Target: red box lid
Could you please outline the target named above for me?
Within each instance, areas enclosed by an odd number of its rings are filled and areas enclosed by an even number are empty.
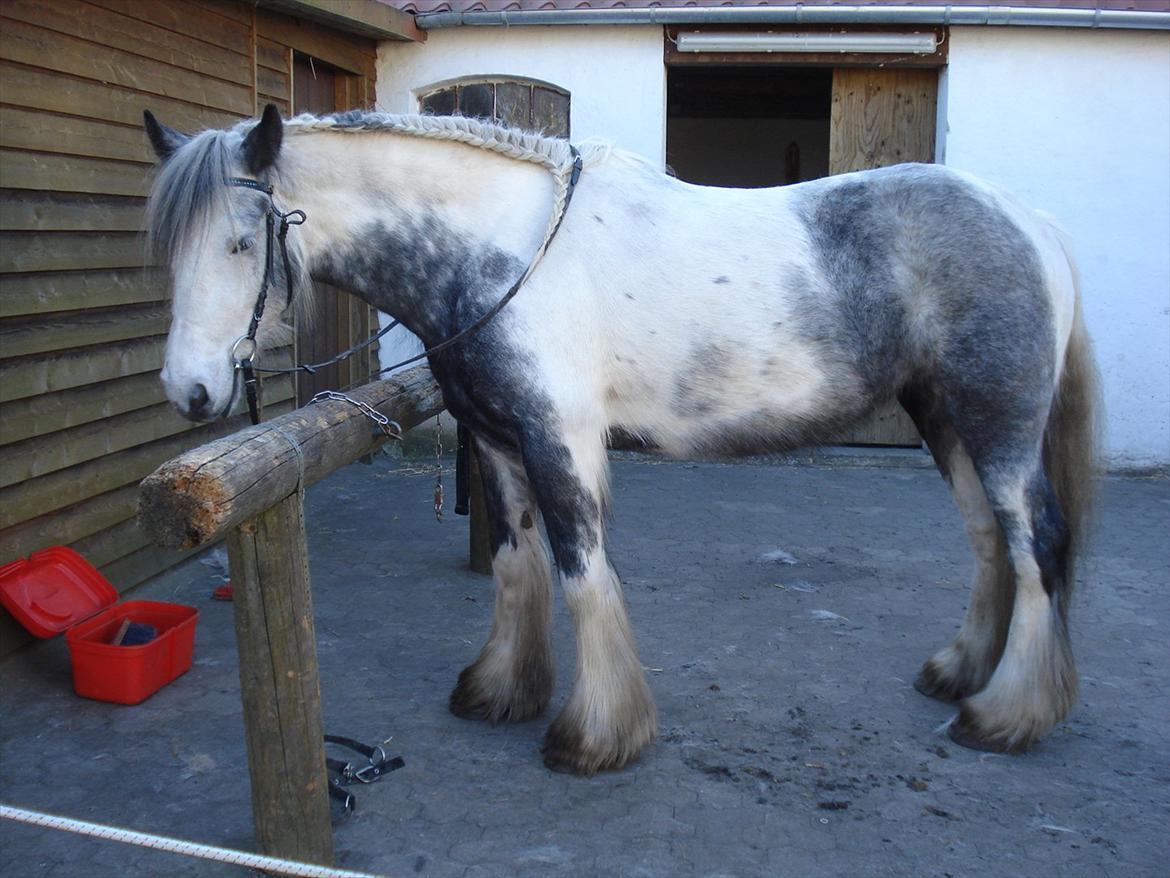
[[[47,638],[63,632],[79,622],[116,603],[119,595],[105,577],[78,553],[66,546],[54,546],[0,567],[0,603],[28,630],[37,637]]]

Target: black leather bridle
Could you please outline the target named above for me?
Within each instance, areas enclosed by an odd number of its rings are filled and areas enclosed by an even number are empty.
[[[264,312],[273,273],[276,243],[280,245],[286,282],[286,308],[291,306],[294,300],[295,291],[287,245],[287,236],[290,226],[303,224],[307,218],[305,213],[298,209],[282,213],[275,205],[272,185],[248,178],[233,177],[228,180],[228,185],[259,191],[268,197],[269,205],[266,215],[266,247],[264,275],[246,334],[235,341],[231,350],[231,355],[236,371],[241,371],[252,424],[259,424],[259,408],[256,372],[254,361],[257,351],[256,335]]]

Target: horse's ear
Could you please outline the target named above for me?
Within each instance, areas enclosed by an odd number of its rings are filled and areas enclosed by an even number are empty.
[[[278,109],[274,104],[268,103],[260,120],[246,136],[242,146],[244,164],[250,174],[257,175],[269,168],[275,163],[281,147],[283,132],[283,123]]]
[[[147,134],[159,160],[166,160],[168,157],[191,138],[159,123],[150,110],[144,110],[144,123]]]

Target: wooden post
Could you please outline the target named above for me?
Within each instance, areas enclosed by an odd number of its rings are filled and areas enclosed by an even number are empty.
[[[228,540],[242,696],[256,838],[261,853],[331,866],[333,854],[316,647],[301,495],[296,492],[231,531]]]
[[[472,571],[483,574],[492,574],[492,557],[483,482],[476,452],[473,444],[470,453],[470,469],[469,473],[470,487],[469,532],[469,564]]]
[[[139,525],[160,546],[192,549],[227,535],[232,578],[242,697],[257,842],[263,853],[320,864],[332,864],[332,844],[316,650],[302,500],[297,486],[310,484],[385,443],[386,437],[353,401],[395,420],[406,430],[434,416],[443,408],[440,390],[426,367],[419,367],[349,392],[350,401],[330,401],[311,405],[189,451],[163,464],[142,482],[139,500]]]

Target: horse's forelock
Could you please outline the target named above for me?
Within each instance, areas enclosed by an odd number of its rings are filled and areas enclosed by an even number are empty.
[[[152,186],[146,214],[149,252],[156,261],[169,262],[178,251],[206,229],[207,219],[213,210],[227,210],[227,180],[232,174],[233,151],[238,147],[240,136],[236,131],[211,130],[200,133],[159,166]]]

